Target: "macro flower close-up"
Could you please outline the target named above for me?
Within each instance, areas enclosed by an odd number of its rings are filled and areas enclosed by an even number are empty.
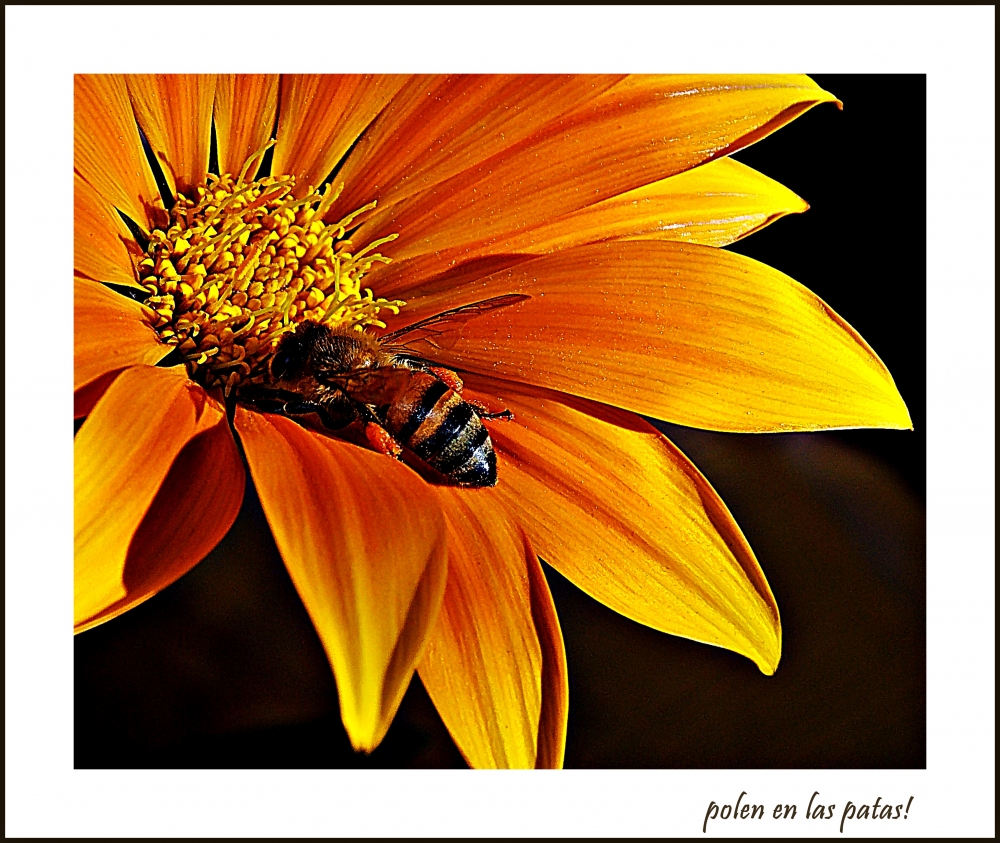
[[[724,248],[807,205],[795,193],[730,156],[836,96],[804,76],[77,76],[74,83],[75,629],[81,633],[124,614],[174,583],[207,556],[231,530],[251,481],[278,549],[335,676],[342,723],[356,751],[378,747],[416,673],[465,761],[473,767],[562,767],[566,747],[569,688],[563,636],[542,560],[592,598],[641,625],[739,653],[769,676],[778,668],[783,645],[779,608],[760,564],[727,506],[694,464],[647,418],[712,432],[757,433],[912,427],[909,413],[885,365],[857,332],[822,300],[788,275]]]

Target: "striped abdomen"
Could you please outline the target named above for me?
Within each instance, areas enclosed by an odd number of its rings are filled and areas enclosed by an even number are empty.
[[[386,413],[386,429],[402,444],[437,470],[459,485],[484,487],[497,485],[496,457],[489,434],[474,408],[441,381],[424,372],[411,372],[407,386],[395,398]]]

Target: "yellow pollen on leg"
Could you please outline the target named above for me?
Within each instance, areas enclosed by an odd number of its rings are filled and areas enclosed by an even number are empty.
[[[391,260],[375,250],[396,238],[394,234],[356,248],[345,233],[360,216],[376,207],[373,201],[331,225],[323,219],[344,186],[328,185],[322,194],[310,188],[306,196],[295,199],[293,176],[270,176],[249,183],[246,176],[267,147],[251,156],[238,177],[208,175],[205,182],[193,189],[191,197],[179,195],[164,227],[152,230],[146,256],[138,262],[139,279],[150,295],[146,302],[154,314],[153,326],[163,342],[177,347],[192,378],[209,387],[222,386],[228,396],[242,381],[263,379],[268,361],[281,336],[305,319],[335,325],[385,327],[378,317],[381,309],[397,314],[405,302],[377,298],[361,283],[373,266]]]

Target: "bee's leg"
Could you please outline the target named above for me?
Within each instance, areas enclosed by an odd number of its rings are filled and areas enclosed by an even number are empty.
[[[456,372],[442,367],[427,366],[424,370],[442,382],[450,389],[457,393],[461,393],[464,386],[463,382]]]
[[[332,431],[341,431],[357,419],[353,413],[343,413],[337,410],[331,410],[325,407],[318,407],[316,411],[325,427]]]
[[[356,409],[343,395],[337,395],[325,401],[320,405],[316,405],[315,411],[319,416],[324,426],[328,429],[334,431],[341,431],[357,420],[358,416]]]
[[[443,383],[454,392],[461,393],[464,387],[463,381],[456,372],[442,367],[425,366],[423,370],[432,375]],[[512,412],[506,409],[499,412],[492,412],[482,403],[472,399],[463,399],[476,410],[480,420],[512,420],[514,417]]]
[[[358,404],[356,408],[357,417],[363,426],[365,436],[372,448],[380,453],[399,459],[402,452],[402,447],[384,427],[375,414],[369,407],[363,404]]]
[[[323,409],[323,405],[299,398],[296,399],[285,403],[283,409],[284,413],[290,415],[302,415],[312,413],[320,414]]]
[[[263,411],[283,414],[307,412],[312,412],[312,410],[293,409],[304,402],[298,394],[284,390],[256,385],[252,385],[241,390],[239,394],[240,399]]]
[[[356,419],[355,415],[349,407],[344,408],[321,404],[304,399],[296,393],[279,389],[255,385],[241,392],[240,398],[260,410],[285,415],[303,415],[314,413],[318,415],[326,427],[332,430],[341,430]]]
[[[372,448],[381,453],[398,459],[402,452],[402,448],[387,430],[377,423],[370,422],[365,425],[364,433],[367,439]]]
[[[400,454],[403,453],[403,448],[396,440],[392,438],[392,434],[377,422],[365,422],[365,437],[368,441],[369,445],[381,454],[398,459]]]
[[[513,420],[514,416],[512,412],[508,409],[496,412],[492,412],[488,407],[480,402],[473,399],[466,398],[465,401],[473,407],[481,420],[486,421],[499,420],[504,421]]]

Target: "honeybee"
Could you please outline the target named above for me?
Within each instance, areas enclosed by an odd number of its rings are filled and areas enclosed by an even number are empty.
[[[430,335],[441,333],[447,325],[464,322],[491,310],[516,304],[530,296],[515,294],[488,299],[441,313],[381,337],[350,328],[334,328],[315,322],[303,322],[279,341],[269,365],[269,383],[241,389],[240,397],[262,410],[290,415],[316,413],[331,430],[341,430],[354,422],[360,423],[371,446],[382,453],[399,458],[404,447],[458,486],[491,487],[497,484],[497,458],[484,421],[513,418],[509,410],[490,412],[486,407],[461,397],[462,381],[456,373],[411,354],[402,338],[421,332]]]

